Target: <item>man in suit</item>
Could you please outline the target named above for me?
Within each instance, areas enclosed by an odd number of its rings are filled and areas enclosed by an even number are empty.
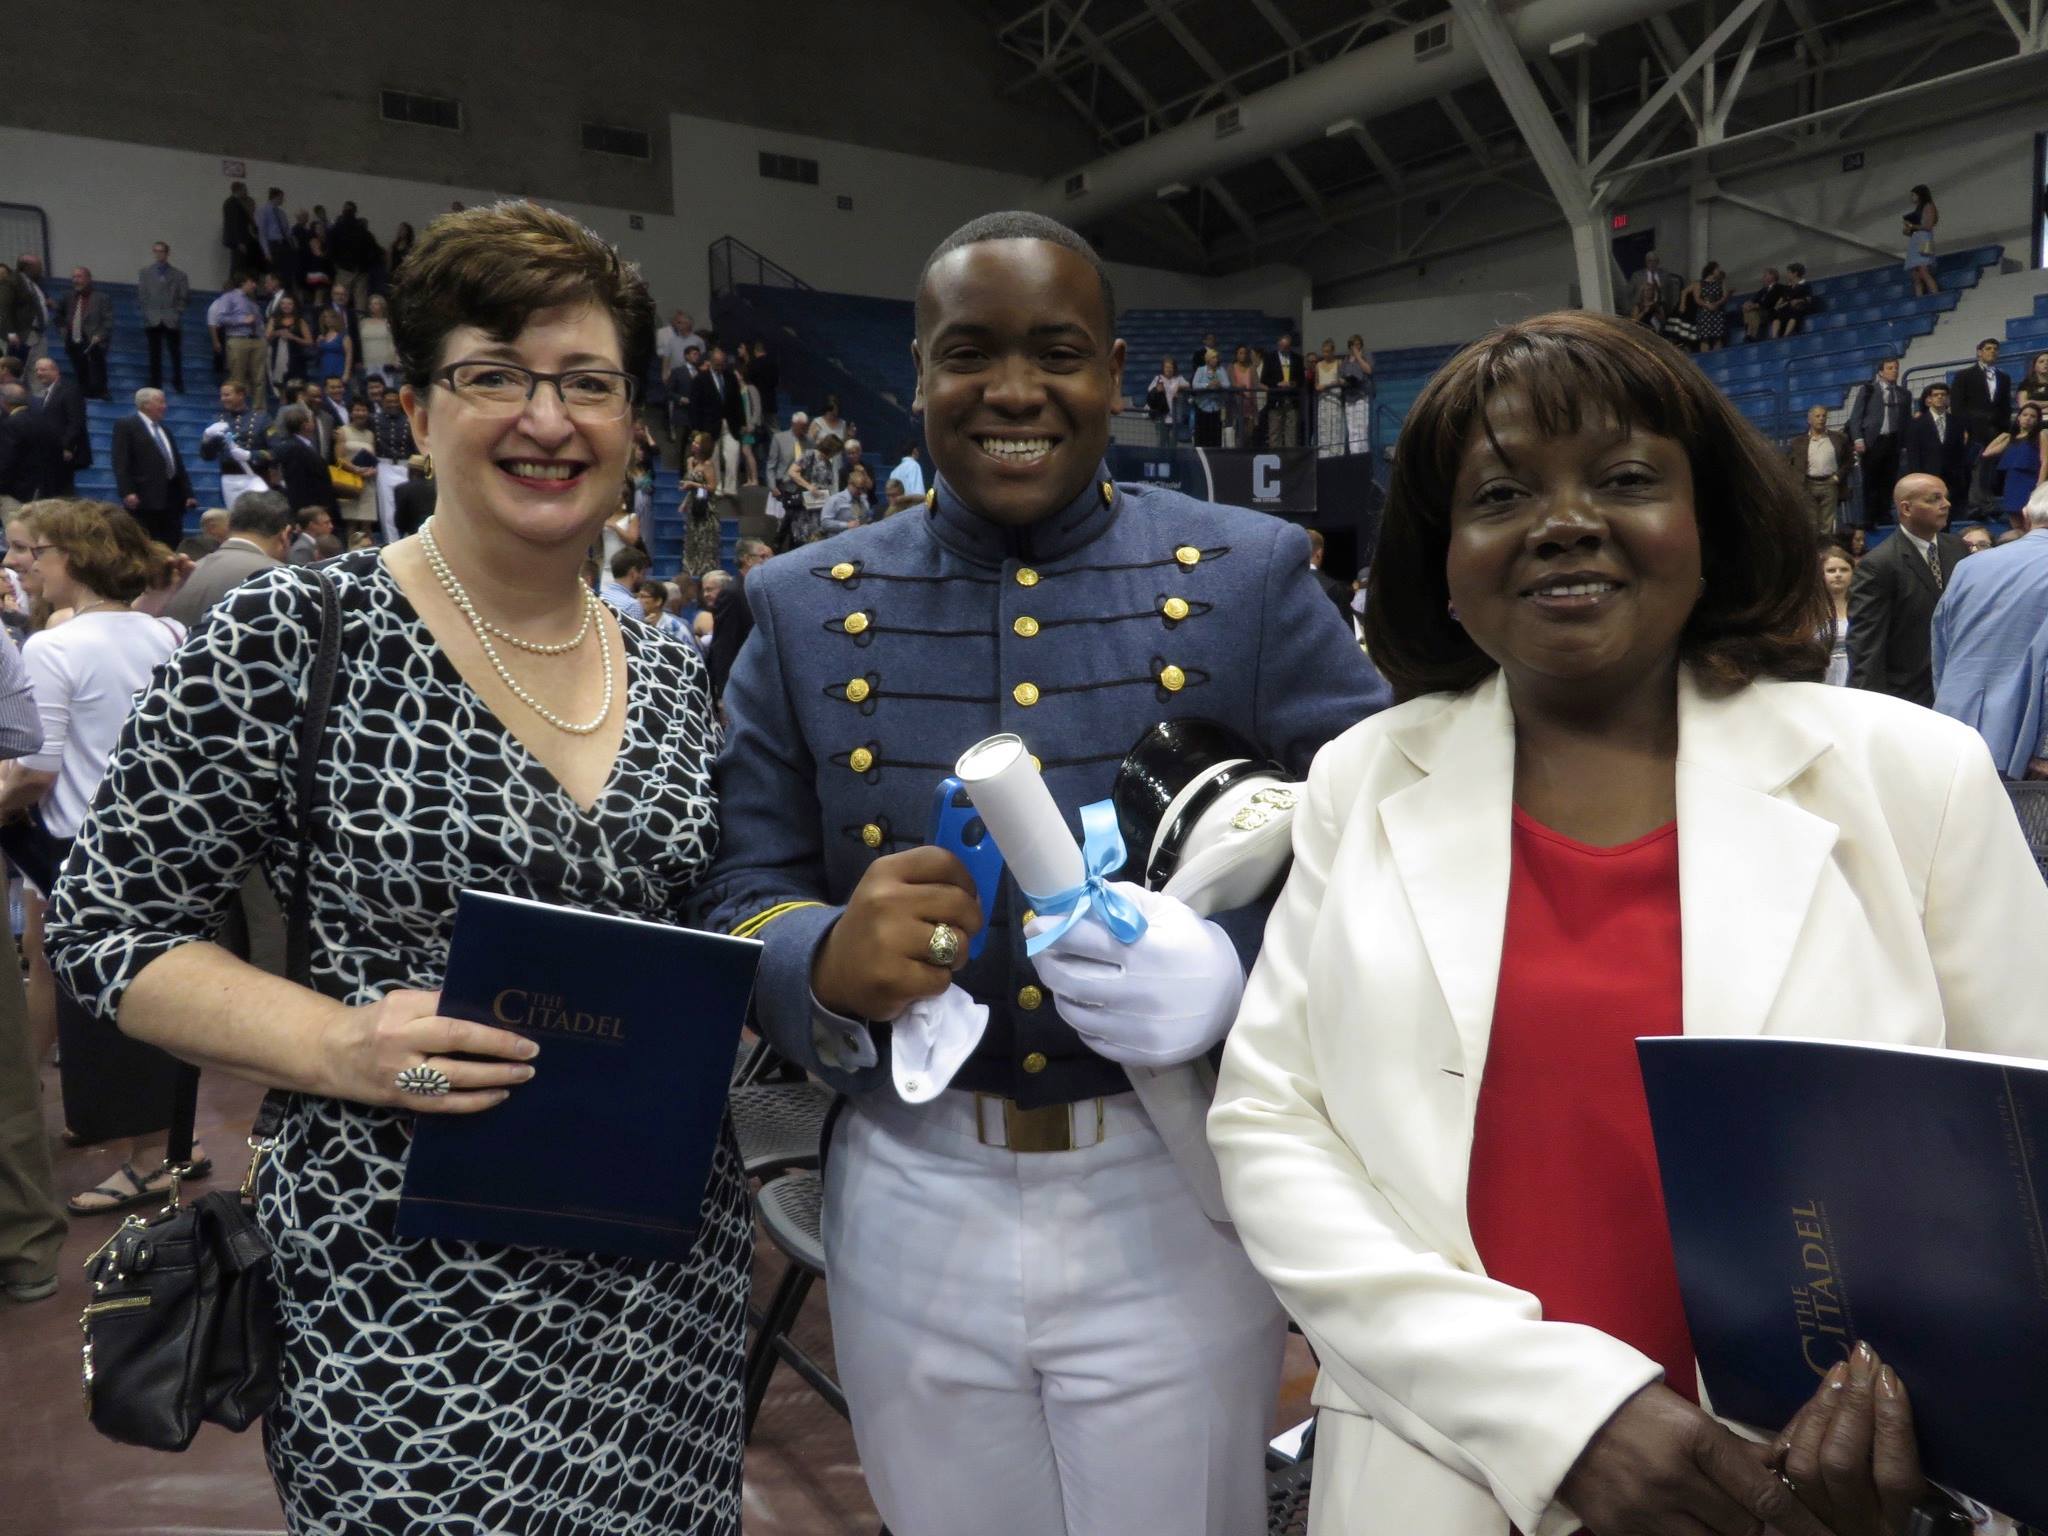
[[[0,497],[25,503],[56,494],[56,483],[62,470],[62,443],[49,417],[31,409],[27,390],[17,382],[0,383]]]
[[[333,511],[335,496],[326,461],[319,451],[312,414],[307,406],[300,404],[287,407],[282,413],[277,424],[282,438],[277,453],[288,505],[295,514],[317,506]]]
[[[1903,475],[1926,474],[1940,478],[1946,486],[1952,506],[1968,507],[1969,441],[1966,429],[1950,408],[1951,394],[1948,386],[1937,382],[1927,386],[1922,392],[1921,409],[1908,428],[1899,466]]]
[[[1266,410],[1266,442],[1273,447],[1292,447],[1300,444],[1300,389],[1303,375],[1300,358],[1293,350],[1293,336],[1283,333],[1278,339],[1275,351],[1266,357],[1262,371],[1262,382],[1269,392]]]
[[[1900,362],[1896,356],[1882,359],[1872,380],[1860,389],[1851,404],[1845,427],[1864,472],[1864,524],[1871,527],[1889,521],[1891,504],[1890,492],[1899,475],[1902,443],[1912,417],[1910,393],[1898,382]]]
[[[251,491],[241,494],[227,513],[227,535],[219,549],[200,560],[165,609],[168,616],[191,629],[226,592],[261,571],[284,562],[295,522],[284,496],[270,491]]]
[[[727,418],[729,397],[735,392],[727,369],[725,349],[714,344],[705,365],[689,380],[688,413],[690,431],[708,433],[714,448],[718,443]]]
[[[1951,377],[1953,411],[1970,438],[1973,464],[1984,444],[2008,429],[2015,412],[2012,379],[1997,367],[2001,342],[1987,337],[1976,348],[1976,366],[1960,370]]]
[[[1828,427],[1828,407],[1816,404],[1807,411],[1807,431],[1784,446],[1785,458],[1796,479],[1801,483],[1814,517],[1817,534],[1831,534],[1837,526],[1840,505],[1847,495],[1848,477],[1853,462],[1849,440],[1843,432]]]
[[[737,579],[722,585],[711,605],[713,636],[708,656],[709,679],[714,699],[722,699],[728,675],[741,647],[752,632],[753,618],[745,592],[748,573],[771,557],[772,551],[767,543],[758,539],[741,539],[736,547],[735,556]]]
[[[2037,487],[2025,507],[2026,533],[2016,541],[1984,552],[1960,568],[1937,606],[1931,634],[1936,709],[1976,729],[1983,736],[2001,775],[2008,779],[2048,779],[2048,485]]]
[[[107,350],[113,331],[112,298],[94,286],[91,271],[81,266],[73,271],[73,285],[60,310],[61,333],[74,376],[88,398],[108,399]]]
[[[262,273],[268,266],[257,226],[255,203],[244,182],[234,181],[222,208],[222,245],[228,251],[227,265],[231,273],[247,272]]]
[[[1949,580],[1967,553],[1961,540],[1945,532],[1951,504],[1946,485],[1935,475],[1910,472],[1898,482],[1893,499],[1899,529],[1859,562],[1850,590],[1848,643],[1851,686],[1885,693],[1927,706],[1935,702],[1931,631],[1935,608]]]
[[[183,514],[197,504],[178,446],[162,424],[167,403],[162,391],[145,387],[135,393],[136,413],[115,423],[111,452],[117,491],[123,506],[135,516],[152,538],[173,549],[183,538]]]
[[[1659,253],[1653,250],[1644,254],[1644,268],[1630,279],[1631,318],[1651,329],[1661,332],[1666,322],[1676,310],[1684,286],[1677,274],[1663,270]]]
[[[33,372],[32,409],[48,418],[55,429],[63,449],[60,471],[52,495],[72,495],[75,472],[92,465],[94,460],[88,425],[87,407],[82,394],[75,382],[64,379],[55,358],[44,356],[36,361]]]
[[[139,270],[137,282],[137,297],[142,314],[149,351],[150,387],[162,389],[162,357],[166,348],[170,356],[174,392],[183,393],[182,362],[182,325],[191,290],[186,274],[170,264],[168,244],[159,240],[152,247],[153,262]]]

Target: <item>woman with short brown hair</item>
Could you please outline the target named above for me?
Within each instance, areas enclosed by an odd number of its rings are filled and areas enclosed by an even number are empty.
[[[0,767],[0,816],[31,815],[52,868],[62,864],[104,774],[136,692],[185,636],[180,625],[131,608],[171,565],[170,552],[152,543],[136,519],[113,505],[77,499],[37,501],[23,516],[31,561],[26,580],[40,601],[64,619],[28,638],[22,650],[43,722],[43,748]],[[70,1201],[72,1215],[91,1216],[161,1200],[171,1185],[163,1134],[170,1124],[178,1064],[162,1051],[99,1027],[64,988],[54,988],[54,1018],[60,1043],[65,1123],[82,1142],[122,1144],[121,1162],[105,1182]],[[211,1165],[195,1150],[194,1165]]]
[[[1403,429],[1365,616],[1370,651],[1404,702],[1352,728],[1317,755],[1293,829],[1295,859],[1227,1045],[1208,1128],[1239,1237],[1319,1352],[1314,1531],[1459,1536],[1484,1531],[1780,1531],[1786,1536],[1890,1536],[1925,1492],[1903,1384],[1863,1345],[1840,1362],[1767,1460],[1702,1408],[1634,1045],[1640,1035],[1816,1036],[2039,1057],[2048,957],[2006,934],[2048,928],[2048,896],[1978,733],[1948,718],[1863,689],[1819,687],[1828,612],[1806,516],[1788,466],[1674,347],[1622,318],[1568,312],[1504,327],[1463,350],[1421,394]]]
[[[127,1033],[286,1093],[282,1125],[258,1192],[280,1295],[281,1383],[264,1429],[290,1532],[424,1530],[731,1536],[738,1529],[745,1304],[751,1232],[743,1180],[728,1134],[712,1162],[695,1253],[683,1264],[397,1236],[397,1197],[416,1113],[487,1113],[547,1065],[521,1036],[435,1015],[458,892],[468,887],[636,919],[675,921],[715,845],[712,708],[697,647],[614,616],[578,578],[586,552],[617,503],[633,441],[633,406],[652,345],[653,307],[638,272],[575,220],[526,202],[445,215],[418,240],[390,297],[412,433],[436,464],[437,510],[414,537],[326,563],[345,620],[315,803],[288,805],[320,604],[315,571],[280,566],[236,587],[148,688],[52,905],[51,960],[84,1003]],[[287,886],[302,822],[313,847],[311,990],[254,970],[210,943],[216,917],[254,863]]]

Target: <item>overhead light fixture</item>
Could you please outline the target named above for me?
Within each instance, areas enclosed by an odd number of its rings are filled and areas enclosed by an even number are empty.
[[[1588,33],[1582,31],[1573,33],[1552,42],[1547,49],[1553,59],[1569,58],[1592,50],[1597,44],[1597,39]]]
[[[1191,189],[1185,184],[1180,182],[1171,182],[1157,189],[1155,195],[1158,200],[1167,201],[1187,195]]]

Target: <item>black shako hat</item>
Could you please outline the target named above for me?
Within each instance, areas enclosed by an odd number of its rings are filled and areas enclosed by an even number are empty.
[[[1185,718],[1157,723],[1140,737],[1118,769],[1111,795],[1128,857],[1120,876],[1158,892],[1180,875],[1194,878],[1201,889],[1189,896],[1189,904],[1205,914],[1230,908],[1255,898],[1283,872],[1291,855],[1289,828],[1297,797],[1286,771],[1235,730],[1211,719]]]

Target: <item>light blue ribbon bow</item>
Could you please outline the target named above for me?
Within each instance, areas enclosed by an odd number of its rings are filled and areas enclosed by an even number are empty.
[[[1071,889],[1050,895],[1024,892],[1034,911],[1042,918],[1058,918],[1056,925],[1027,940],[1027,957],[1035,957],[1063,935],[1084,916],[1091,913],[1123,944],[1133,944],[1145,934],[1148,924],[1143,914],[1127,896],[1111,888],[1107,877],[1126,863],[1126,849],[1118,827],[1113,802],[1105,799],[1083,807],[1080,813],[1084,836],[1082,852],[1086,879]]]

